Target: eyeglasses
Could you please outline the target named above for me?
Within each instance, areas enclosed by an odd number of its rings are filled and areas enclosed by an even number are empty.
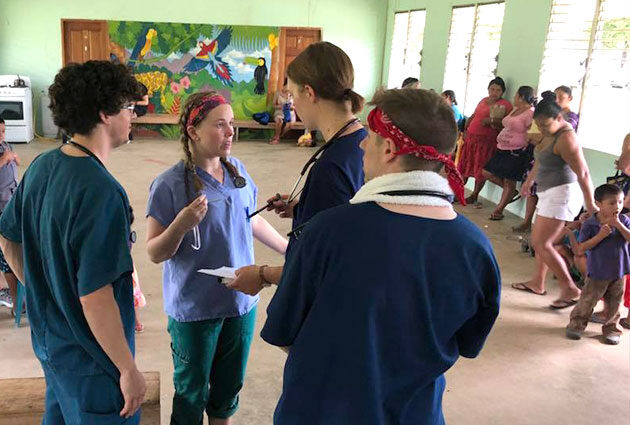
[[[128,105],[124,105],[120,108],[121,110],[125,109],[130,111],[133,112],[134,112],[135,108],[135,104],[132,104]]]

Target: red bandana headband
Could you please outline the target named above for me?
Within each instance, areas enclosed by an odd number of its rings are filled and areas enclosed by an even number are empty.
[[[408,136],[394,124],[388,116],[379,108],[375,108],[368,114],[368,124],[370,129],[382,137],[392,140],[398,148],[396,155],[413,155],[421,159],[432,161],[438,161],[444,164],[448,182],[456,197],[462,205],[466,205],[464,194],[464,182],[456,166],[449,156],[439,152],[433,146],[423,145],[419,144]]]
[[[196,120],[201,116],[202,118],[206,114],[211,110],[220,105],[228,103],[226,99],[222,96],[217,94],[218,95],[205,96],[201,99],[201,103],[196,107],[192,110],[187,121],[187,126],[193,126],[197,124]]]

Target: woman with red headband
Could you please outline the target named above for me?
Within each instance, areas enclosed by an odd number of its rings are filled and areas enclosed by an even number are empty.
[[[254,262],[253,236],[282,255],[288,243],[262,217],[256,216],[249,220],[248,215],[256,208],[257,188],[240,161],[230,156],[233,133],[233,109],[222,96],[212,92],[193,94],[188,98],[180,118],[181,138],[185,159],[157,177],[151,186],[147,212],[148,219],[147,246],[150,259],[156,263],[165,262],[163,273],[163,293],[173,358],[175,391],[171,423],[196,425],[202,422],[205,409],[211,425],[228,424],[238,407],[238,395],[243,383],[246,363],[253,334],[258,297],[246,295],[228,288],[215,277],[196,272],[203,268],[216,269],[223,266],[240,267]]]
[[[289,349],[284,372],[283,391],[274,415],[274,425],[328,425],[424,425],[444,423],[441,402],[445,386],[444,374],[460,356],[473,357],[478,355],[498,314],[500,289],[500,275],[490,242],[476,226],[453,210],[452,200],[454,196],[464,203],[463,181],[448,155],[456,145],[457,129],[451,108],[437,94],[424,90],[389,90],[376,94],[372,102],[376,107],[369,115],[370,137],[360,144],[364,152],[364,170],[367,182],[348,204],[324,211],[309,221],[298,238],[286,265],[276,292],[267,310],[268,316],[261,335],[270,344]],[[443,168],[447,178],[438,174]]]

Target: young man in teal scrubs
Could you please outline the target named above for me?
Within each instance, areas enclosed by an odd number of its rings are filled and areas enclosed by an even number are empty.
[[[0,219],[0,245],[10,266],[26,287],[28,311],[34,352],[41,363],[46,379],[46,407],[42,424],[138,424],[140,420],[139,408],[145,393],[145,382],[134,361],[134,313],[131,275],[133,270],[130,248],[134,238],[130,229],[132,216],[128,198],[124,190],[106,168],[111,151],[127,142],[134,110],[134,100],[140,98],[139,85],[125,66],[102,61],[90,61],[83,64],[71,64],[61,70],[49,90],[54,122],[73,138],[60,148],[45,152],[32,162]]]

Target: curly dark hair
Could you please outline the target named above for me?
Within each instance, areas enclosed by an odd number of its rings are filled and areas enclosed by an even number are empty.
[[[101,121],[99,113],[102,112],[107,115],[117,115],[125,103],[134,100],[140,100],[142,97],[140,85],[126,66],[105,61],[89,61],[82,64],[70,64],[61,69],[55,77],[54,82],[49,88],[50,106],[55,124],[69,134],[89,134]]]

